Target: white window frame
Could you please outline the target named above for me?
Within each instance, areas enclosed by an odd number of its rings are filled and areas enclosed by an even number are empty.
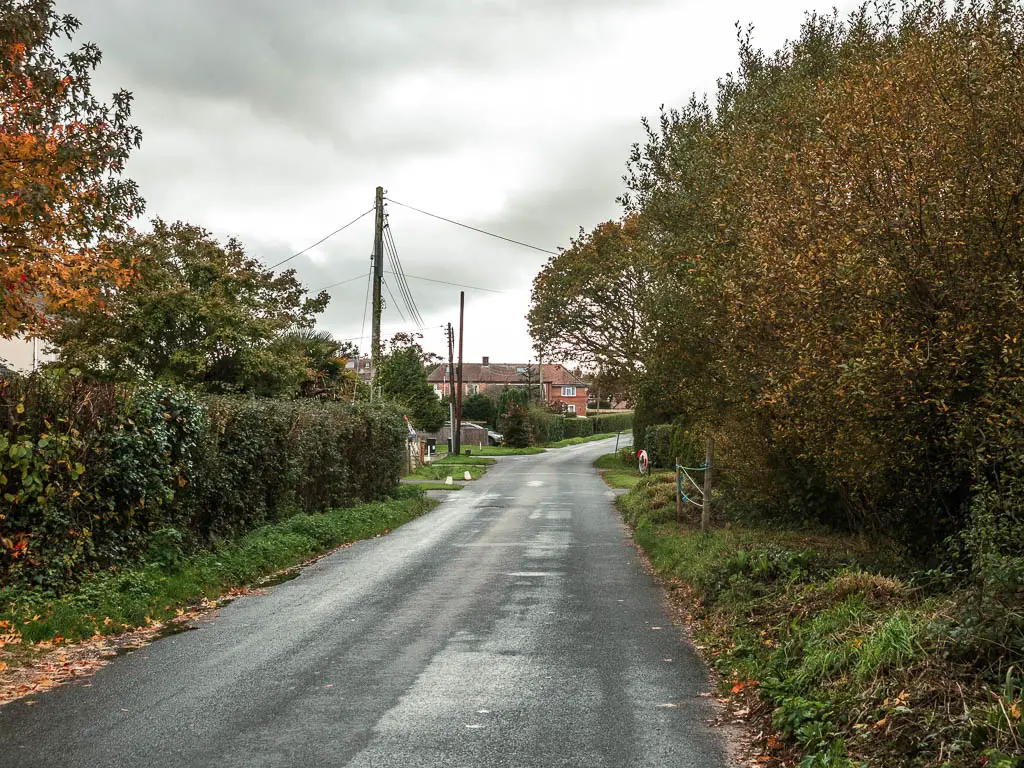
[[[576,386],[562,386],[562,397],[575,397],[577,388]]]
[[[574,404],[568,404],[566,405],[567,413],[575,415],[576,413],[576,405]]]

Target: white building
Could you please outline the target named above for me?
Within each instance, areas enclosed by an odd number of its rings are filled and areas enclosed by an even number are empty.
[[[29,372],[42,363],[52,360],[55,356],[44,354],[44,342],[16,338],[0,338],[0,363],[18,372],[25,373]]]

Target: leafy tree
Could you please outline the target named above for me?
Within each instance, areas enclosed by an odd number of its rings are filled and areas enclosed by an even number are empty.
[[[501,426],[505,443],[511,447],[518,448],[524,448],[532,445],[532,436],[530,414],[525,405],[518,401],[513,401],[506,412],[501,416]]]
[[[522,406],[525,409],[529,404],[529,398],[528,391],[522,387],[506,387],[501,390],[497,400],[496,412],[499,425],[502,418],[506,414],[516,405]]]
[[[340,342],[334,339],[329,332],[310,329],[292,330],[284,335],[276,345],[285,358],[297,351],[304,361],[304,376],[299,388],[303,397],[337,400],[355,400],[358,394],[365,386],[356,374],[347,367],[348,360],[359,356],[358,349],[350,342]]]
[[[325,292],[311,298],[290,270],[276,275],[246,254],[235,239],[222,246],[204,229],[179,222],[169,225],[157,218],[151,234],[133,234],[114,245],[118,258],[134,263],[137,277],[131,288],[107,291],[104,306],[65,314],[59,327],[52,335],[63,365],[72,366],[109,378],[131,379],[142,375],[211,391],[237,391],[269,396],[296,394],[308,378],[306,349],[285,334],[312,326],[315,314],[323,310],[330,299]]]
[[[463,418],[469,420],[491,423],[495,416],[496,410],[496,404],[494,399],[483,393],[477,393],[466,398],[463,404]]]
[[[447,414],[428,380],[428,373],[435,365],[437,356],[424,351],[418,341],[421,335],[399,333],[390,340],[388,352],[382,359],[377,375],[377,382],[383,393],[398,402],[406,411],[415,428],[429,432],[437,431],[447,419]]]
[[[83,310],[100,300],[104,285],[124,286],[131,278],[131,265],[112,250],[107,239],[122,234],[132,218],[142,213],[144,204],[133,182],[120,177],[131,150],[141,145],[141,130],[129,124],[131,96],[126,90],[115,93],[109,106],[93,97],[89,80],[102,55],[96,46],[88,43],[61,57],[53,49],[59,37],[71,40],[80,23],[70,15],[58,15],[51,0],[5,0],[0,3],[0,337],[24,331],[36,333],[45,325],[47,316],[70,310]]]
[[[657,293],[656,274],[652,268],[650,247],[642,240],[638,216],[629,216],[621,222],[605,222],[590,233],[581,232],[570,248],[550,259],[534,281],[531,306],[528,316],[531,335],[542,350],[554,358],[570,359],[603,367],[612,375],[634,384],[641,370],[656,317],[650,306]]]

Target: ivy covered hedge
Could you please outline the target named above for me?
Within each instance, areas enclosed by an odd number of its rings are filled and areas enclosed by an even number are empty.
[[[395,486],[404,458],[405,429],[400,414],[384,406],[224,397],[197,398],[156,384],[120,385],[89,383],[79,376],[53,375],[0,379],[0,584],[29,583],[60,589],[90,572],[118,568],[146,554],[186,550],[302,512],[318,512],[381,497]]]

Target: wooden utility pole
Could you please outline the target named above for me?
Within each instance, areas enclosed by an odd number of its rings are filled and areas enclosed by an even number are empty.
[[[449,386],[448,390],[449,402],[450,451],[453,451],[456,444],[454,397],[455,369],[454,358],[454,332],[451,323],[447,323],[448,350],[448,357],[449,361],[448,370],[448,378]]]
[[[713,482],[714,442],[714,437],[709,435],[707,445],[707,450],[705,474],[704,478],[703,497],[701,520],[701,531],[706,534],[709,530],[711,510],[711,501]]]
[[[682,517],[682,505],[683,501],[682,496],[681,474],[680,465],[681,467],[680,458],[678,455],[675,459],[675,475],[676,489],[675,493],[676,513],[676,521],[681,523]]]
[[[455,400],[455,417],[457,428],[454,445],[456,455],[461,454],[461,436],[463,392],[463,347],[465,300],[465,294],[463,290],[460,294],[460,309],[457,378],[457,392]]]
[[[371,393],[376,384],[382,351],[381,344],[382,292],[383,258],[383,231],[384,221],[383,188],[379,186],[376,189],[375,206],[376,212],[373,252],[372,335],[371,360],[373,377],[371,387]]]

